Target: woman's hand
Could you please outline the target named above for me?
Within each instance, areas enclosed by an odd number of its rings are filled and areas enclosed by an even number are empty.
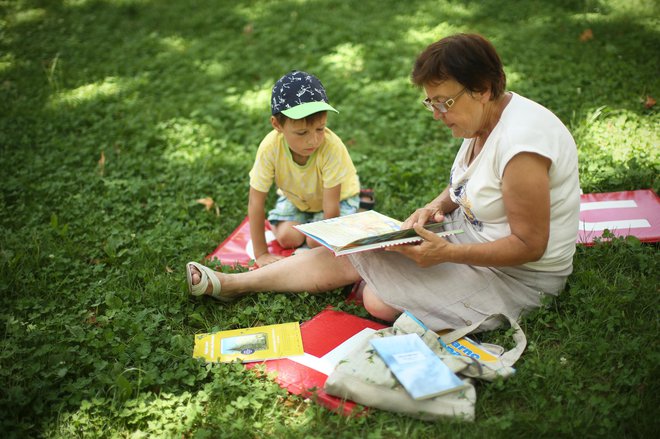
[[[442,211],[438,208],[431,205],[426,206],[418,209],[411,215],[402,223],[401,229],[406,229],[413,228],[416,224],[421,226],[431,221],[440,222],[444,221],[444,215]]]
[[[428,203],[427,208],[418,209],[407,221],[425,241],[418,245],[403,245],[390,247],[385,250],[399,252],[422,267],[426,267],[445,262],[487,267],[515,266],[538,260],[545,252],[549,238],[550,220],[550,196],[548,171],[551,164],[550,160],[534,153],[519,153],[510,160],[504,172],[502,187],[503,199],[511,234],[491,242],[454,244],[421,227],[423,221],[427,221],[432,215],[433,206],[445,204]]]
[[[386,247],[385,250],[399,253],[407,257],[416,263],[420,267],[427,267],[441,263],[451,261],[451,250],[455,245],[440,237],[436,234],[426,229],[421,224],[417,224],[412,228],[425,240],[418,244],[408,244]]]

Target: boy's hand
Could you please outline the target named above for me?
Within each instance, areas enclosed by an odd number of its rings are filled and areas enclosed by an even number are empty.
[[[283,258],[283,256],[275,255],[272,254],[267,252],[258,257],[257,257],[255,261],[257,266],[262,267],[263,267],[278,260]]]
[[[324,219],[334,218],[340,216],[340,205],[341,183],[331,188],[324,188],[323,193],[323,197],[322,206],[324,215]]]

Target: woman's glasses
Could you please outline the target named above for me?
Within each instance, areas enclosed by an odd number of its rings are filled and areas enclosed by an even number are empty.
[[[442,102],[437,102],[439,101],[434,102],[427,98],[422,101],[422,104],[430,111],[434,111],[436,109],[442,113],[447,113],[449,109],[454,105],[456,101],[466,90],[464,87],[457,95]]]

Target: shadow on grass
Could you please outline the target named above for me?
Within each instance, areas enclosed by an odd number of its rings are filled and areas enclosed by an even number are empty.
[[[500,2],[344,1],[215,2],[86,1],[72,2],[36,0],[5,7],[7,27],[0,38],[3,55],[1,67],[0,171],[3,209],[13,213],[0,220],[3,235],[1,303],[11,319],[6,343],[15,345],[6,351],[3,384],[10,389],[0,401],[0,411],[11,414],[3,422],[31,435],[57,419],[57,410],[75,412],[85,399],[131,400],[117,395],[139,386],[133,367],[139,366],[148,392],[178,394],[203,387],[210,379],[189,361],[185,337],[210,326],[253,325],[268,310],[290,319],[308,319],[324,305],[323,299],[279,297],[269,307],[262,299],[219,310],[207,304],[188,303],[182,294],[183,262],[203,257],[245,217],[247,177],[257,145],[268,129],[269,86],[286,71],[299,67],[319,75],[340,115],[331,117],[332,128],[346,140],[365,184],[376,188],[385,213],[401,217],[434,195],[443,184],[457,145],[418,104],[420,93],[409,85],[408,77],[415,54],[441,35],[457,31],[479,31],[493,40],[505,63],[511,88],[545,104],[568,123],[576,113],[580,121],[597,106],[649,116],[636,99],[658,86],[657,59],[640,49],[658,47],[658,33],[633,16],[612,16],[599,20],[594,2],[511,2],[503,9]],[[632,189],[655,184],[656,166],[640,162],[638,173],[616,189]],[[194,200],[211,195],[220,209],[220,217],[205,211]],[[578,38],[587,27],[593,30],[594,39],[583,43]],[[615,173],[626,174],[627,164],[611,160]]]

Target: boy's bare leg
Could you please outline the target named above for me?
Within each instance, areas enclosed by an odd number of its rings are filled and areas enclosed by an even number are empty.
[[[337,257],[324,247],[319,247],[285,258],[256,270],[243,273],[229,274],[215,271],[215,275],[221,282],[221,295],[227,297],[237,297],[247,293],[267,291],[282,292],[301,292],[306,291],[311,293],[324,292],[353,283],[361,278],[347,257]],[[193,267],[192,284],[198,284],[201,278],[200,273]],[[212,287],[210,282],[206,294],[211,293]]]
[[[301,246],[305,241],[305,235],[293,227],[301,223],[290,221],[283,221],[275,225],[272,226],[273,231],[278,242],[283,248],[296,248]]]
[[[306,237],[305,240],[305,242],[309,248],[315,248],[320,246],[322,245],[315,240],[310,237]]]

